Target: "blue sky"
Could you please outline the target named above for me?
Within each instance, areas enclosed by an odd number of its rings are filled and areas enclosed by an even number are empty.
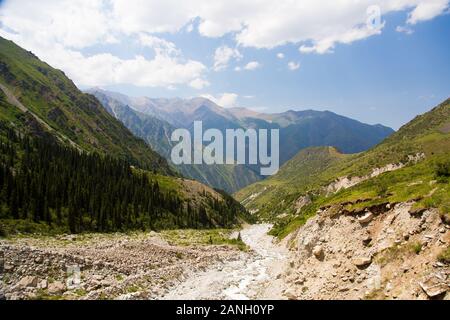
[[[81,89],[96,86],[136,96],[165,97],[185,97],[205,96],[226,107],[241,106],[264,112],[281,112],[289,109],[300,110],[307,109],[328,110],[371,124],[380,123],[397,129],[418,114],[423,113],[450,96],[450,66],[448,57],[450,50],[450,19],[447,0],[394,0],[346,2],[338,6],[329,1],[299,1],[300,5],[291,8],[289,1],[254,0],[245,6],[235,1],[219,1],[213,5],[200,0],[191,1],[192,10],[183,8],[180,2],[173,1],[109,0],[43,1],[38,4],[21,0],[0,2],[0,35],[7,38],[32,51],[48,63],[65,71]],[[374,5],[381,9],[381,26],[374,31],[366,28],[368,8]],[[267,10],[263,9],[264,4],[272,6]],[[255,68],[244,69],[249,64]]]

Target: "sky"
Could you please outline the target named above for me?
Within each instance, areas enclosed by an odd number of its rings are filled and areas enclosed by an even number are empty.
[[[417,115],[427,111],[450,96],[450,27],[449,0],[246,0],[42,0],[38,1],[18,0],[0,0],[0,36],[12,40],[51,65],[62,70],[83,90],[94,86],[134,96],[191,98],[203,95],[224,107],[244,107],[268,113],[308,109],[327,110],[371,124],[380,123],[397,129]]]

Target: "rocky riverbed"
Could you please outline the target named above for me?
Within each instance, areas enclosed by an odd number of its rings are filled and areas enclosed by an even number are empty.
[[[77,236],[70,235],[53,238],[49,237],[19,238],[0,241],[0,296],[7,299],[153,299],[163,296],[173,287],[190,276],[217,264],[240,259],[240,251],[237,247],[225,245],[202,245],[184,246],[170,245],[159,234],[153,233],[142,234],[130,236],[121,234],[111,235],[101,235],[97,234]]]

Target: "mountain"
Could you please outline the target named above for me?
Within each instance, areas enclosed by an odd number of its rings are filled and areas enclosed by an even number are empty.
[[[265,114],[256,112],[243,108],[222,108],[206,98],[180,99],[154,99],[143,97],[129,97],[122,94],[96,89],[87,91],[96,96],[103,104],[107,110],[120,108],[126,109],[126,113],[119,111],[112,113],[126,125],[132,132],[146,140],[153,148],[169,160],[170,133],[176,128],[185,128],[192,131],[194,121],[202,121],[204,130],[215,127],[223,132],[227,129],[280,129],[280,161],[282,165],[299,151],[307,147],[333,145],[342,152],[347,153],[364,151],[378,143],[395,131],[391,129],[380,125],[371,126],[330,112],[308,111],[292,111],[276,114]],[[176,168],[185,176],[196,179],[211,186],[229,191],[234,192],[262,178],[259,174],[259,166],[251,165],[227,166],[221,165],[207,166],[183,165]],[[142,122],[143,117],[149,123],[153,123],[153,127]],[[130,108],[134,111],[136,116],[129,116]]]
[[[450,98],[432,110],[417,117],[398,131],[370,150],[357,154],[345,155],[330,147],[303,150],[295,157],[286,163],[275,176],[247,187],[235,194],[235,197],[257,216],[277,222],[272,234],[283,237],[302,225],[321,208],[339,205],[348,212],[361,210],[385,203],[413,202],[416,209],[433,208],[440,210],[444,219],[449,219],[450,207],[450,184],[448,180],[450,172]]]
[[[230,227],[248,218],[245,209],[230,196],[222,191],[217,191],[198,182],[181,178],[170,168],[166,160],[151,149],[145,141],[136,137],[118,120],[110,114],[94,96],[80,92],[74,84],[61,71],[54,69],[29,52],[4,39],[0,40],[0,236],[5,232],[68,232],[115,231],[145,229]],[[124,108],[123,113],[130,117],[139,116]],[[146,122],[152,129],[155,124]]]
[[[114,156],[129,161],[133,164],[163,173],[171,172],[166,160],[153,151],[142,139],[137,138],[119,121],[110,115],[102,106],[95,97],[81,92],[64,73],[51,67],[31,53],[24,50],[10,41],[0,38],[0,88],[3,96],[4,106],[7,101],[9,111],[4,110],[1,117],[13,122],[18,126],[27,127],[35,132],[39,130],[53,135],[64,143],[89,152],[95,151]]]
[[[313,146],[333,146],[345,153],[354,153],[364,151],[375,145],[394,132],[392,129],[381,125],[370,125],[327,111],[316,111],[312,110],[298,111],[291,110],[283,113],[273,114],[246,114],[246,116],[240,117],[240,121],[244,123],[246,127],[263,127],[267,128],[272,127],[280,129],[280,163],[283,164],[297,154],[298,150]],[[236,116],[243,111],[234,109],[230,111]]]
[[[171,149],[174,145],[170,139],[171,133],[176,129],[175,124],[182,118],[186,121],[186,117],[181,117],[177,120],[173,120],[170,123],[160,118],[150,115],[151,113],[146,109],[141,107],[143,111],[147,110],[147,114],[138,111],[129,107],[128,103],[135,103],[139,106],[139,99],[130,98],[120,94],[105,91],[98,89],[92,89],[87,91],[96,97],[109,112],[122,122],[131,131],[137,136],[143,139],[157,152],[164,157],[170,162]],[[261,179],[259,175],[249,168],[243,165],[194,165],[185,164],[174,166],[182,175],[206,184],[214,188],[217,188],[231,193]],[[205,110],[199,104],[193,113]],[[153,101],[163,101],[167,103],[167,99],[156,99]],[[162,114],[166,111],[161,110],[158,114]],[[171,106],[168,104],[168,108],[175,108]],[[215,122],[207,122],[211,124]]]

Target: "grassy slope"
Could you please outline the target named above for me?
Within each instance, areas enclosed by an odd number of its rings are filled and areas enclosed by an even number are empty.
[[[282,166],[278,174],[267,179],[251,185],[241,190],[234,195],[240,201],[250,210],[258,210],[258,215],[262,218],[272,218],[276,215],[289,212],[293,210],[293,203],[299,196],[307,193],[321,184],[321,173],[332,165],[349,157],[340,153],[334,147],[312,147],[301,151],[292,159]],[[253,199],[252,195],[260,194]]]
[[[153,151],[142,140],[137,138],[117,120],[106,112],[99,102],[93,96],[80,92],[70,79],[66,77],[64,73],[51,67],[37,58],[33,54],[22,49],[10,41],[0,38],[0,82],[26,107],[41,119],[60,135],[69,139],[85,151],[96,151],[108,154],[128,160],[136,165],[166,173],[171,172],[165,160]],[[24,119],[15,108],[5,108],[4,93],[0,118],[24,126]]]
[[[448,215],[450,208],[450,195],[449,181],[445,174],[437,174],[437,169],[438,164],[450,166],[450,99],[449,99],[429,112],[417,117],[379,145],[368,151],[360,154],[346,156],[326,167],[322,170],[315,166],[322,166],[316,161],[310,164],[313,168],[313,173],[310,179],[301,179],[303,175],[301,168],[306,170],[308,164],[300,164],[297,172],[291,170],[296,163],[283,167],[277,175],[266,181],[269,192],[261,194],[262,199],[277,199],[280,203],[286,200],[281,212],[274,206],[264,209],[263,200],[257,198],[246,207],[259,209],[269,217],[273,217],[281,213],[287,212],[288,216],[283,219],[279,219],[272,233],[280,237],[285,236],[301,225],[321,207],[336,204],[361,201],[357,204],[347,204],[347,210],[356,210],[379,203],[418,200],[417,206],[422,208],[433,207],[439,208],[443,215]],[[407,155],[411,155],[424,152],[426,160],[415,164],[411,164],[397,171],[385,173],[375,178],[370,179],[353,187],[328,196],[324,194],[322,187],[327,185],[337,178],[347,176],[363,176],[371,173],[374,168],[381,167],[391,163],[396,163],[407,160]],[[299,215],[295,214],[293,209],[294,205],[292,200],[304,195],[308,190],[313,196],[313,203],[302,209]],[[253,185],[236,194],[239,200],[245,199],[252,190],[258,189],[258,185]],[[277,190],[286,190],[276,187],[281,184],[289,185],[291,195],[283,197]],[[303,159],[299,154],[296,159]],[[271,212],[266,209],[275,210]]]

